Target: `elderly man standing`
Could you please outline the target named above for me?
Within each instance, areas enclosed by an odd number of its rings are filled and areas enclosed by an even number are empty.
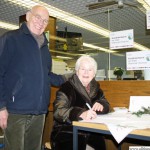
[[[64,78],[62,76],[54,74],[50,72],[52,64],[52,60],[49,51],[48,46],[48,42],[43,32],[48,24],[49,20],[49,15],[48,10],[44,7],[37,5],[27,12],[26,17],[27,22],[22,24],[22,25],[19,29],[14,31],[10,31],[0,37],[0,126],[3,130],[5,135],[5,139],[8,150],[41,150],[41,146],[43,129],[45,120],[45,115],[47,112],[49,103],[50,87],[52,85],[59,86],[64,82]]]

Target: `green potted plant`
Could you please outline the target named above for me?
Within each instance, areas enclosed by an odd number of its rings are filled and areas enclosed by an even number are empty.
[[[117,76],[117,80],[121,80],[122,78],[123,72],[124,74],[124,69],[120,67],[115,67],[113,73],[113,74]]]

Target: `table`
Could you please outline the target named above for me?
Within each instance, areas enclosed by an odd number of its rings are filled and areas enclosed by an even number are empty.
[[[73,150],[78,150],[78,130],[82,130],[87,131],[100,133],[106,135],[111,135],[111,134],[106,125],[98,123],[93,123],[83,122],[73,121]],[[139,130],[134,130],[126,137],[129,138],[137,139],[141,140],[150,141],[150,129],[143,129]],[[118,149],[121,149],[121,146],[119,146]]]

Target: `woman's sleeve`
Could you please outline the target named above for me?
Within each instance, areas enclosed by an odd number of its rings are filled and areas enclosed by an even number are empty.
[[[54,119],[60,122],[69,123],[73,122],[71,121],[76,121],[82,119],[79,117],[83,111],[86,111],[83,108],[75,106],[72,105],[72,95],[67,96],[64,92],[60,91],[57,91],[56,96],[56,100],[54,102]],[[69,97],[71,98],[68,98]]]
[[[70,122],[69,120],[69,116],[70,112],[72,109],[73,108],[69,106],[69,100],[67,96],[62,92],[61,91],[57,91],[56,96],[56,100],[54,102],[54,119],[55,119],[60,122]]]

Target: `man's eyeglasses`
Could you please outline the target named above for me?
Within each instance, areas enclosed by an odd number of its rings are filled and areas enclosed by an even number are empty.
[[[42,17],[40,15],[36,14],[37,15],[34,14],[30,11],[35,18],[35,20],[39,22],[39,21],[44,23],[44,25],[47,25],[49,22],[50,21],[46,19],[42,19]]]

